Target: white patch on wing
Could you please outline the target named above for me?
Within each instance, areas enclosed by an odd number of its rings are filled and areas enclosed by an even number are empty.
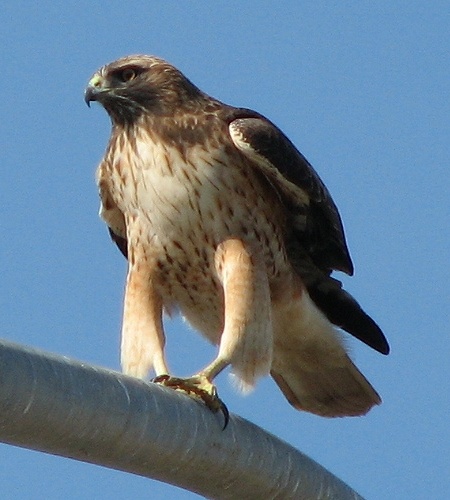
[[[276,188],[288,196],[289,199],[296,200],[297,204],[309,205],[310,199],[307,193],[302,189],[296,185],[288,181],[274,165],[262,155],[256,151],[246,139],[238,124],[232,122],[229,126],[230,135],[236,147],[246,155],[251,160],[257,164],[261,169],[261,170]]]

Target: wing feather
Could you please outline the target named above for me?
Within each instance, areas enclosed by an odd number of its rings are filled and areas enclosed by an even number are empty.
[[[293,236],[299,238],[314,262],[320,268],[329,273],[333,270],[340,270],[352,276],[353,266],[346,243],[341,219],[335,203],[321,179],[310,164],[285,135],[273,124],[262,116],[256,115],[248,117],[238,117],[230,121],[229,126],[230,135],[236,147],[255,163],[285,200],[292,215]]]
[[[329,192],[314,169],[286,136],[273,124],[262,116],[248,110],[235,109],[229,122],[229,132],[234,144],[265,176],[281,196],[286,205],[291,218],[285,244],[291,263],[302,279],[313,301],[333,324],[340,327],[379,352],[385,354],[389,353],[389,346],[383,333],[376,323],[365,313],[355,299],[342,288],[342,284],[330,276],[333,270],[339,270],[353,275],[353,266],[346,243],[342,222],[337,208]]]
[[[126,259],[128,256],[128,249],[125,219],[123,214],[114,202],[109,190],[109,185],[103,169],[103,164],[101,164],[98,169],[97,174],[97,180],[99,188],[100,202],[100,209],[99,214],[102,219],[107,224],[110,236]]]

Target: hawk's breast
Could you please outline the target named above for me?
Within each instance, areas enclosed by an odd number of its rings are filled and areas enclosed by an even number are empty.
[[[153,255],[159,272],[161,292],[166,308],[178,307],[194,327],[208,334],[211,340],[217,341],[223,326],[223,297],[222,288],[215,266],[215,250],[220,243],[229,238],[239,238],[245,241],[251,250],[258,253],[265,263],[270,282],[279,281],[289,269],[283,243],[284,213],[278,198],[266,180],[254,171],[242,155],[229,146],[215,147],[196,145],[182,151],[175,147],[147,140],[135,143],[133,148],[121,148],[133,152],[127,156],[114,154],[109,170],[112,192],[115,202],[127,221],[131,218],[139,223],[135,234],[126,233],[130,244],[143,245]]]

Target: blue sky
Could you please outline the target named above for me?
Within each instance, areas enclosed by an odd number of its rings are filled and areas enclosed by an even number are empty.
[[[385,358],[353,339],[348,341],[355,361],[383,397],[384,403],[364,418],[329,420],[298,412],[289,406],[270,379],[260,381],[255,392],[245,398],[233,391],[226,374],[218,378],[219,391],[230,410],[263,427],[309,455],[368,498],[448,499],[449,483],[449,251],[449,136],[449,3],[441,1],[279,2],[258,1],[238,2],[90,2],[79,0],[61,3],[12,1],[1,6],[0,48],[2,103],[0,110],[1,230],[0,260],[2,336],[11,340],[118,370],[118,349],[125,262],[111,243],[99,217],[94,172],[109,137],[109,119],[98,105],[89,110],[83,103],[83,89],[90,75],[102,64],[131,53],[151,53],[168,59],[206,92],[230,104],[254,108],[279,125],[317,169],[331,191],[341,213],[356,270],[354,278],[343,278],[347,288],[380,324],[391,342],[392,354]],[[189,499],[196,495],[148,479],[0,444],[0,497],[5,498],[118,498]],[[216,351],[177,319],[167,324],[169,362],[177,375],[189,375],[205,365]]]

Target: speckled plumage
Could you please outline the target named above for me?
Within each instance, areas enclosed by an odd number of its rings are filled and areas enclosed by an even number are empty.
[[[335,323],[382,352],[388,352],[382,332],[330,275],[333,269],[353,272],[338,212],[327,190],[312,168],[282,133],[264,117],[252,111],[227,106],[201,92],[171,65],[159,59],[147,56],[130,56],[102,68],[91,79],[86,95],[87,101],[98,100],[110,114],[113,126],[109,145],[97,173],[101,202],[101,215],[109,227],[111,235],[129,262],[125,299],[121,354],[124,372],[144,378],[152,367],[158,376],[168,373],[164,352],[163,310],[179,309],[189,323],[220,348],[216,360],[202,372],[210,380],[229,364],[243,389],[252,387],[258,377],[270,372],[291,403],[298,408],[328,416],[358,415],[364,413],[381,399],[349,359],[336,332],[327,315],[335,314]],[[355,316],[353,323],[336,313],[333,303],[340,302]]]

